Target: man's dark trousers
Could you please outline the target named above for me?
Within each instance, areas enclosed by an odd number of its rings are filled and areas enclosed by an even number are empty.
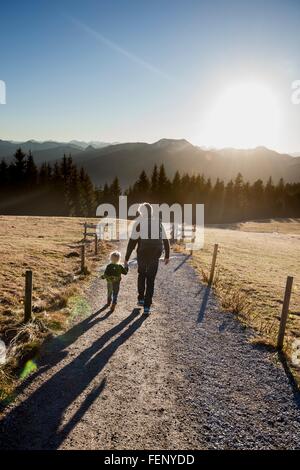
[[[144,307],[150,307],[152,303],[152,299],[154,291],[154,285],[155,279],[158,269],[159,262],[159,258],[150,259],[138,257],[137,262],[138,260],[138,300],[140,301],[144,300]]]

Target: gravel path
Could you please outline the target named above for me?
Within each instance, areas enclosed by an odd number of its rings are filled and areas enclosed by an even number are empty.
[[[156,283],[155,305],[151,316],[146,318],[136,306],[136,267],[132,265],[129,275],[123,279],[117,308],[113,314],[100,310],[105,301],[105,282],[96,277],[87,295],[92,314],[79,319],[68,332],[52,341],[47,347],[39,362],[39,369],[22,384],[19,396],[6,410],[0,425],[0,448],[7,449],[255,449],[300,448],[300,401],[281,364],[276,362],[274,354],[256,347],[249,342],[251,332],[247,331],[229,314],[221,313],[217,303],[209,289],[199,284],[199,280],[183,255],[175,255],[168,266],[161,265]]]

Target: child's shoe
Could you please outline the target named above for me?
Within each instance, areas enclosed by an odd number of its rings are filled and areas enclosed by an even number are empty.
[[[112,303],[111,306],[110,310],[112,313],[115,309],[117,304],[116,303]]]
[[[144,314],[149,315],[150,313],[150,307],[144,307]]]
[[[137,302],[138,306],[144,306],[144,300],[138,300]]]

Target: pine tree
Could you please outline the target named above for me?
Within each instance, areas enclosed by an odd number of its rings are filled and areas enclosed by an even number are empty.
[[[227,184],[225,189],[224,202],[224,222],[233,222],[234,220],[234,209],[233,211],[234,203],[234,185],[232,180],[230,180]]]
[[[238,174],[235,179],[234,184],[233,190],[234,194],[234,205],[233,209],[234,219],[237,220],[243,220],[245,214],[244,213],[244,209],[243,188],[243,178],[240,172]]]
[[[217,178],[216,182],[213,188],[212,189],[211,194],[210,209],[209,214],[206,214],[206,217],[209,223],[210,222],[221,223],[223,219],[224,205],[224,182],[219,180],[219,178]]]
[[[121,193],[121,189],[118,177],[115,177],[110,187],[110,193],[113,199],[114,200],[118,200],[118,199],[122,192]]]
[[[14,155],[13,171],[14,179],[15,182],[17,186],[18,190],[23,182],[24,184],[24,179],[26,167],[26,155],[22,150],[21,148],[18,148]],[[19,188],[18,187],[19,184]]]
[[[113,181],[109,187],[109,201],[112,205],[113,204],[117,212],[117,210],[119,206],[119,197],[122,193],[118,177],[115,177]]]
[[[104,203],[108,203],[111,202],[110,197],[110,190],[109,186],[107,182],[105,182],[103,190],[103,201]]]
[[[136,200],[141,202],[149,199],[150,191],[150,184],[149,180],[145,171],[143,170],[140,175],[137,181],[134,185],[132,191],[132,195]]]
[[[0,192],[2,188],[3,191],[5,187],[7,185],[9,181],[8,174],[8,166],[5,160],[6,159],[2,159],[0,163]]]
[[[26,185],[32,189],[36,186],[37,183],[38,171],[32,155],[30,151],[27,157],[25,169],[25,177]]]
[[[48,171],[47,164],[45,163],[43,163],[40,168],[38,174],[38,183],[41,187],[45,187],[47,185],[48,179]]]
[[[250,192],[251,196],[250,209],[251,218],[259,218],[264,217],[264,187],[263,182],[260,178],[258,180],[254,182],[251,188]]]
[[[270,177],[265,187],[264,194],[264,206],[265,216],[268,217],[276,217],[276,198],[275,189],[272,178]]]
[[[163,164],[160,167],[158,176],[157,189],[158,197],[160,202],[163,203],[168,202],[167,193],[168,193],[169,185],[169,181],[166,175],[165,168]]]
[[[172,201],[175,202],[179,202],[181,198],[181,177],[179,171],[176,171],[171,184],[171,193]]]
[[[284,217],[285,212],[286,208],[285,193],[285,186],[283,178],[280,178],[280,179],[276,187],[276,198],[277,212],[277,216],[280,217]]]
[[[87,217],[87,216],[91,216],[95,215],[96,199],[96,194],[92,183],[89,177],[86,173],[82,167],[79,176],[79,211],[80,215]]]
[[[158,202],[157,196],[158,186],[158,171],[157,166],[155,163],[151,177],[150,189],[151,199],[152,202]]]

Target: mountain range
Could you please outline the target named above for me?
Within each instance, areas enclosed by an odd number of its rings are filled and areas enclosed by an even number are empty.
[[[164,164],[168,176],[172,177],[177,169],[181,173],[202,173],[214,181],[218,178],[228,181],[240,172],[246,180],[252,182],[260,178],[265,181],[271,176],[275,183],[282,177],[287,182],[300,182],[300,158],[286,154],[282,154],[264,147],[259,147],[252,149],[236,149],[232,148],[220,149],[206,149],[193,145],[184,139],[162,139],[152,144],[140,142],[130,143],[83,142],[74,140],[70,142],[56,142],[52,141],[40,142],[33,140],[19,142],[0,140],[0,159],[11,160],[16,149],[20,147],[26,152],[31,151],[37,164],[54,161],[62,158],[63,154],[71,154],[75,163],[85,168],[95,184],[102,185],[106,182],[110,182],[115,176],[119,177],[120,183],[124,188],[135,181],[143,169],[150,174],[155,164],[159,165]]]

